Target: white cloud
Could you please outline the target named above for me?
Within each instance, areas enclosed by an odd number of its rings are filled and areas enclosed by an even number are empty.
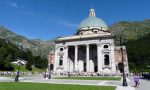
[[[9,7],[17,9],[21,9],[25,7],[23,6],[18,4],[17,2],[13,1],[5,1],[1,3],[3,3],[3,4]]]
[[[18,4],[15,2],[10,2],[10,6],[17,9],[18,8],[19,8]]]
[[[70,27],[68,28],[73,27],[73,28],[78,26],[76,25],[78,24],[67,22],[69,21],[63,20],[59,20],[61,21],[57,21],[57,23],[66,27]]]

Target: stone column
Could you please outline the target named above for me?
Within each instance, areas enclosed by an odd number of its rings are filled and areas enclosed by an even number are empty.
[[[64,71],[68,71],[69,70],[68,67],[69,69],[68,60],[68,46],[65,46],[65,57],[63,67],[64,65]]]
[[[89,64],[89,45],[86,45],[86,72],[89,72],[89,67],[90,69]]]
[[[102,56],[100,44],[97,44],[97,62],[98,72],[102,71],[102,63],[103,59],[102,61]]]
[[[75,61],[74,63],[75,69],[76,72],[78,68],[77,69],[78,57],[78,46],[76,44],[75,49]]]

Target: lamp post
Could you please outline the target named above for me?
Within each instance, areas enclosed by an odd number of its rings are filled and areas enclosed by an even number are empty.
[[[122,70],[123,76],[122,74],[123,78],[123,82],[122,85],[124,86],[128,86],[125,73],[124,66],[124,60],[123,53],[123,49],[121,45],[120,51],[121,49],[122,61]]]
[[[124,86],[128,86],[125,73],[124,66],[124,55],[123,57],[124,53],[123,55],[123,49],[122,44],[126,42],[126,40],[127,40],[125,35],[122,33],[123,34],[118,34],[116,38],[115,36],[116,40],[116,42],[119,46],[120,44],[121,57],[121,62],[122,64],[120,68],[121,68],[123,76],[122,74],[123,81],[122,84]]]

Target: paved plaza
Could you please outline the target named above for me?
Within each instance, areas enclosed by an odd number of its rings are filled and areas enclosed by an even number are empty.
[[[19,77],[19,82],[29,82],[44,83],[48,83],[63,84],[72,84],[87,85],[96,85],[111,86],[116,86],[120,84],[120,81],[105,80],[74,80],[68,79],[70,80],[66,79],[51,79],[43,78],[43,76],[41,75],[33,75],[35,76],[31,76]],[[0,81],[3,82],[14,82],[14,77],[0,77]],[[53,76],[51,77],[56,77],[54,76]]]
[[[135,87],[135,90],[150,90],[150,80],[146,79],[140,79],[140,86],[139,87]],[[132,78],[131,85],[133,88],[134,84],[133,79]]]
[[[117,86],[117,89],[115,90],[134,90],[134,86],[133,77],[128,78],[130,79],[129,87],[122,88],[121,83],[121,81],[105,80],[70,80],[66,79],[68,80],[64,79],[51,79],[43,78],[43,76],[39,74],[36,75],[27,76],[21,77],[19,78],[19,82],[29,82],[44,83],[48,83],[63,84],[74,84],[83,85],[87,85],[102,86]],[[142,79],[140,79],[140,83],[141,83],[139,87],[135,88],[135,90],[149,90],[150,86],[150,80]],[[0,82],[14,82],[14,77],[2,77],[1,75],[0,80]],[[54,75],[53,77],[55,77]]]

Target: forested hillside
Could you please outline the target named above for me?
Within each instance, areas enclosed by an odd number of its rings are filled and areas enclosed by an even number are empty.
[[[147,67],[150,66],[150,33],[148,34],[147,34],[144,36],[136,40],[131,40],[126,43],[127,51],[129,62],[130,70],[135,71],[150,71],[150,68]]]
[[[109,28],[109,29],[113,35],[115,35],[119,33],[120,33],[120,31],[125,35],[126,35],[128,40],[134,40],[142,37],[146,34],[150,33],[150,19],[147,19],[143,21],[122,21],[112,24]]]
[[[37,68],[46,68],[47,66],[47,59],[45,58],[43,58],[39,56],[33,56],[32,52],[31,51],[27,49],[23,50],[22,47],[19,47],[13,44],[9,41],[5,39],[0,39],[0,70],[6,70],[13,71],[14,69],[14,68],[11,63],[12,61],[16,61],[18,59],[22,59],[27,61],[28,62],[26,66],[26,69],[31,70],[32,70],[32,66],[35,66]]]

